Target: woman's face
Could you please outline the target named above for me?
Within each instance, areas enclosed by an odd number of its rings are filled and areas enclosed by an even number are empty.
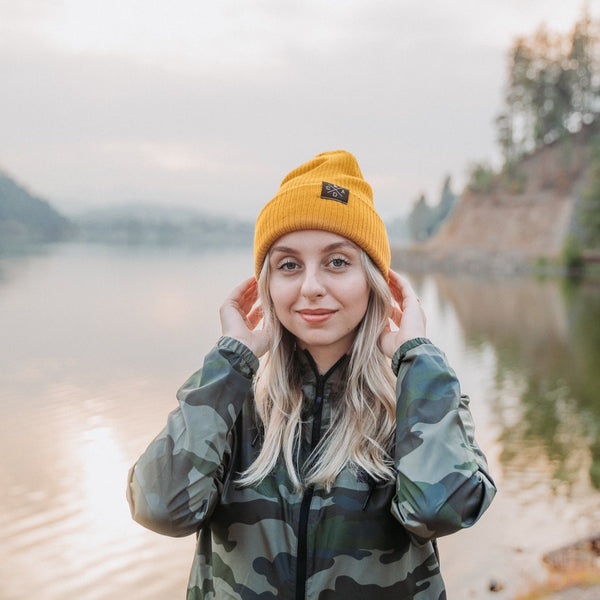
[[[284,235],[275,242],[269,252],[270,273],[269,288],[276,316],[284,327],[294,335],[300,347],[310,352],[321,372],[325,371],[350,349],[359,324],[366,312],[370,290],[361,260],[361,249],[347,238],[330,232],[315,230],[303,230]]]

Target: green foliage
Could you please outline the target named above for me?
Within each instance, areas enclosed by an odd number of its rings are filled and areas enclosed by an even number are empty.
[[[590,248],[600,248],[600,134],[596,134],[592,140],[592,156],[588,184],[582,195],[579,219],[585,245]]]
[[[505,109],[496,119],[497,139],[502,150],[506,163],[513,163],[525,154],[581,128],[583,124],[592,122],[598,114],[598,102],[600,69],[593,50],[598,38],[592,33],[593,24],[586,10],[570,33],[565,35],[554,34],[541,25],[532,37],[516,37],[509,53],[509,66],[505,97]]]
[[[503,168],[501,174],[502,182],[505,188],[512,194],[521,194],[525,191],[527,182],[527,175],[523,170],[519,168],[517,164],[510,162],[512,163],[506,163]]]
[[[432,209],[428,204],[424,195],[421,195],[419,199],[414,206],[408,218],[408,225],[411,237],[415,241],[423,241],[429,238],[432,234]]]
[[[476,163],[471,166],[469,173],[469,177],[467,185],[467,189],[474,192],[482,193],[486,193],[492,190],[496,180],[496,174],[491,166],[486,163]]]
[[[515,142],[515,135],[512,116],[507,113],[502,113],[496,117],[497,141],[502,151],[502,153],[505,159],[505,164],[513,164],[518,160],[517,145]]]
[[[583,249],[579,241],[575,235],[569,235],[563,247],[563,262],[568,271],[575,274],[579,273],[584,267]]]
[[[442,224],[450,214],[456,205],[457,197],[452,191],[451,186],[451,180],[450,176],[447,176],[444,183],[439,203],[434,210],[435,224],[434,230],[437,231]]]
[[[600,440],[591,446],[592,465],[591,463],[589,474],[591,483],[596,489],[600,489]]]

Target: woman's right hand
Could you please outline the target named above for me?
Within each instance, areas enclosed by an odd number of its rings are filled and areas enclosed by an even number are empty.
[[[264,328],[260,329],[256,328],[263,316],[262,308],[256,304],[258,297],[258,285],[255,278],[251,277],[233,290],[222,305],[219,311],[223,336],[231,337],[243,343],[258,357],[262,356],[270,347],[270,332]]]

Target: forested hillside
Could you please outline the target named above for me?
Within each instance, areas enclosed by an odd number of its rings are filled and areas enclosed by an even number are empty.
[[[430,266],[487,268],[511,270],[546,264],[580,265],[587,257],[595,258],[600,250],[600,62],[599,39],[600,23],[594,23],[586,12],[567,34],[555,34],[542,25],[532,36],[516,38],[509,52],[503,112],[496,119],[498,144],[503,156],[503,164],[497,171],[484,161],[473,165],[468,183],[453,211],[436,235],[417,247],[412,256],[404,259]]]
[[[69,220],[57,211],[47,202],[33,195],[6,175],[0,172],[0,242],[4,243],[19,242],[29,242],[40,243],[60,241],[69,236],[74,230]]]
[[[594,162],[594,150],[599,130],[593,123],[578,132],[546,145],[518,162],[520,187],[515,188],[500,175],[496,175],[484,189],[467,187],[453,213],[437,235],[423,246],[432,260],[452,266],[514,270],[549,264],[560,264],[582,254],[594,246],[587,242],[589,221],[584,217],[587,206],[586,195],[591,188],[591,167]]]
[[[62,215],[47,202],[33,195],[11,178],[0,172],[0,250],[14,245],[56,242],[68,239],[88,243],[99,243],[137,245],[185,246],[252,245],[253,224],[233,218],[216,216],[176,207],[159,207],[141,204],[110,207],[88,211],[70,219]]]

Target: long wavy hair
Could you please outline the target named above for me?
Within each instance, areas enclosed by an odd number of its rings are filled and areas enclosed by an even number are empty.
[[[264,312],[265,323],[273,332],[271,348],[261,362],[255,386],[255,408],[264,430],[262,447],[255,461],[240,475],[239,484],[252,485],[260,482],[273,470],[281,456],[292,482],[298,491],[307,485],[320,484],[328,490],[345,466],[364,471],[375,481],[387,480],[393,477],[390,448],[395,428],[395,405],[394,380],[389,361],[380,348],[378,340],[390,313],[391,293],[384,278],[365,252],[361,250],[361,261],[370,289],[370,295],[366,312],[360,323],[352,346],[345,376],[346,385],[341,398],[333,404],[330,426],[306,462],[303,471],[299,473],[297,455],[300,447],[302,424],[302,394],[293,364],[295,338],[277,319],[269,290],[270,269],[268,257],[265,261],[259,279],[259,296]]]

